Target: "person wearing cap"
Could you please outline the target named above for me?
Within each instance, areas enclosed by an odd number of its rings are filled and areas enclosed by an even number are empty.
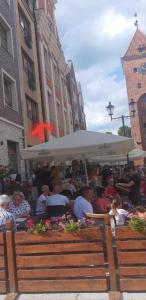
[[[5,229],[5,225],[8,223],[12,223],[10,224],[15,225],[15,220],[13,214],[7,211],[9,202],[10,200],[8,196],[6,195],[0,195],[0,231],[4,231]]]

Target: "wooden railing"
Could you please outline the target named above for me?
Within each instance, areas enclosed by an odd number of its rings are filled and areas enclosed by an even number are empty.
[[[117,227],[114,243],[112,235],[109,216],[103,215],[98,217],[103,219],[104,228],[101,226],[83,229],[76,233],[68,233],[57,231],[50,231],[42,235],[32,234],[25,232],[18,232],[14,233],[11,229],[7,229],[5,234],[0,233],[0,294],[9,293],[8,299],[15,299],[17,294],[25,293],[80,292],[94,292],[96,293],[105,292],[109,293],[109,299],[113,300],[117,300],[121,299],[121,292],[126,291],[126,292],[133,291],[143,292],[146,288],[146,235],[137,233],[132,231],[126,227]]]
[[[6,262],[6,252],[5,245],[4,234],[2,233],[0,233],[0,293],[3,294],[7,292],[8,278]]]

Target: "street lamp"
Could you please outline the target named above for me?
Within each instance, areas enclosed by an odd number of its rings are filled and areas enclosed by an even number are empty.
[[[122,120],[122,124],[123,128],[124,136],[126,136],[125,125],[125,118],[135,117],[136,109],[136,103],[132,98],[129,104],[130,111],[130,115],[125,115],[127,116],[122,115],[118,117],[114,117],[113,119],[114,109],[114,105],[110,104],[112,103],[110,101],[108,105],[106,108],[108,112],[109,117],[110,116],[112,122],[112,120],[116,120],[121,119]]]

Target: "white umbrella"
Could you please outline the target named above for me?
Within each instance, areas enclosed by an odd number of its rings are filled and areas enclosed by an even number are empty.
[[[105,162],[103,163],[110,162],[108,163],[122,162],[127,160],[127,156],[125,155],[111,155],[109,156],[100,156],[92,157],[91,160],[94,161]],[[135,148],[137,149],[134,149],[128,153],[128,157],[130,161],[134,160],[138,160],[144,158],[146,158],[146,151],[139,149]]]
[[[129,152],[129,159],[132,160],[138,160],[144,158],[146,158],[146,151],[145,151],[141,149],[133,149],[133,150]]]
[[[54,139],[48,142],[40,144],[21,150],[21,155],[22,159],[48,158],[58,158],[61,160],[84,158],[89,158],[94,156],[98,156],[125,155],[134,148],[134,144],[133,140],[125,137],[115,135],[111,135],[103,133],[81,130],[65,136],[57,139]]]

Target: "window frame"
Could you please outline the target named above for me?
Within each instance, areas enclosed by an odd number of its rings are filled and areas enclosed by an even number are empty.
[[[35,101],[30,97],[26,94],[25,96],[27,108],[27,117],[30,122],[32,122],[32,124],[34,124],[38,123],[39,119],[39,112],[38,103]],[[33,119],[34,114],[33,113],[33,108],[32,110],[33,104],[36,108],[35,115],[37,116]],[[29,103],[30,101],[31,111],[32,117],[29,116],[30,112],[29,107]]]
[[[21,8],[19,6],[18,11],[19,19],[19,23],[23,32],[24,40],[25,43],[29,49],[32,49],[32,35],[31,24],[28,19],[27,17]],[[27,38],[30,37],[30,42],[28,43],[26,39],[27,36]],[[23,21],[23,25],[22,23]]]
[[[2,47],[4,50],[14,58],[14,51],[13,36],[12,28],[8,23],[1,13],[0,14],[0,25],[6,29],[7,33],[7,48],[3,47],[1,43],[1,36],[0,39],[0,48]]]
[[[18,106],[17,88],[16,81],[14,78],[3,69],[1,69],[2,75],[2,86],[3,92],[4,106],[13,110],[17,112],[19,111]],[[7,104],[6,100],[5,93],[4,78],[6,78],[13,84],[12,97],[12,103],[13,105],[11,106]]]

